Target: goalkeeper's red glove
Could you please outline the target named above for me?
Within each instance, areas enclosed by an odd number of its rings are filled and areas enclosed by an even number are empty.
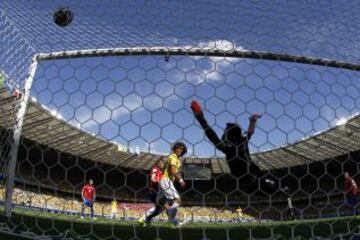
[[[201,113],[202,111],[200,104],[196,101],[192,101],[191,104],[191,108],[194,113],[197,114]]]

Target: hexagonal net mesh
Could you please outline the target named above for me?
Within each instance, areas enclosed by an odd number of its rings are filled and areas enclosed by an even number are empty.
[[[101,3],[65,2],[65,6],[73,11],[74,18],[68,27],[59,27],[53,23],[52,13],[61,6],[48,2],[4,1],[4,6],[0,9],[2,53],[0,87],[0,152],[2,220],[0,235],[70,239],[226,239],[351,238],[358,235],[357,192],[360,124],[359,111],[359,74],[357,38],[357,4],[319,3],[310,5],[293,3],[272,4],[229,1],[221,4],[213,2],[187,2],[169,3],[161,2]],[[176,145],[180,141],[187,147],[187,153],[182,157]],[[159,162],[165,165],[159,169],[161,176],[152,173]]]

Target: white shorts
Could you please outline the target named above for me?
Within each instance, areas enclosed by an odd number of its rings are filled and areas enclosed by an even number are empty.
[[[180,197],[180,196],[174,185],[174,183],[169,179],[162,179],[159,184],[159,193],[157,197],[157,202],[165,196],[166,199],[169,200],[179,199]]]

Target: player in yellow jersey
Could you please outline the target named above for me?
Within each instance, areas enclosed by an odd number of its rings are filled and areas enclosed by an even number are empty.
[[[113,199],[111,203],[111,216],[114,220],[117,216],[118,208],[118,204],[116,199]]]
[[[145,215],[145,219],[141,219],[137,222],[142,226],[146,226],[150,225],[152,219],[158,215],[164,210],[166,209],[169,217],[169,221],[173,223],[177,226],[181,225],[176,218],[177,209],[181,203],[180,196],[174,185],[175,180],[184,188],[185,184],[180,172],[181,167],[181,163],[180,158],[187,153],[187,149],[185,144],[181,142],[176,142],[172,148],[172,154],[168,158],[167,162],[166,162],[163,174],[159,184],[159,192],[156,206],[148,210]]]

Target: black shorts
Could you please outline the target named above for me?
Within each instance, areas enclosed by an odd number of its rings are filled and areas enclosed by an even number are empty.
[[[158,192],[151,190],[150,189],[148,196],[151,202],[155,204],[156,204],[156,203]]]
[[[357,195],[347,195],[347,203],[350,205],[355,206],[357,203]]]

